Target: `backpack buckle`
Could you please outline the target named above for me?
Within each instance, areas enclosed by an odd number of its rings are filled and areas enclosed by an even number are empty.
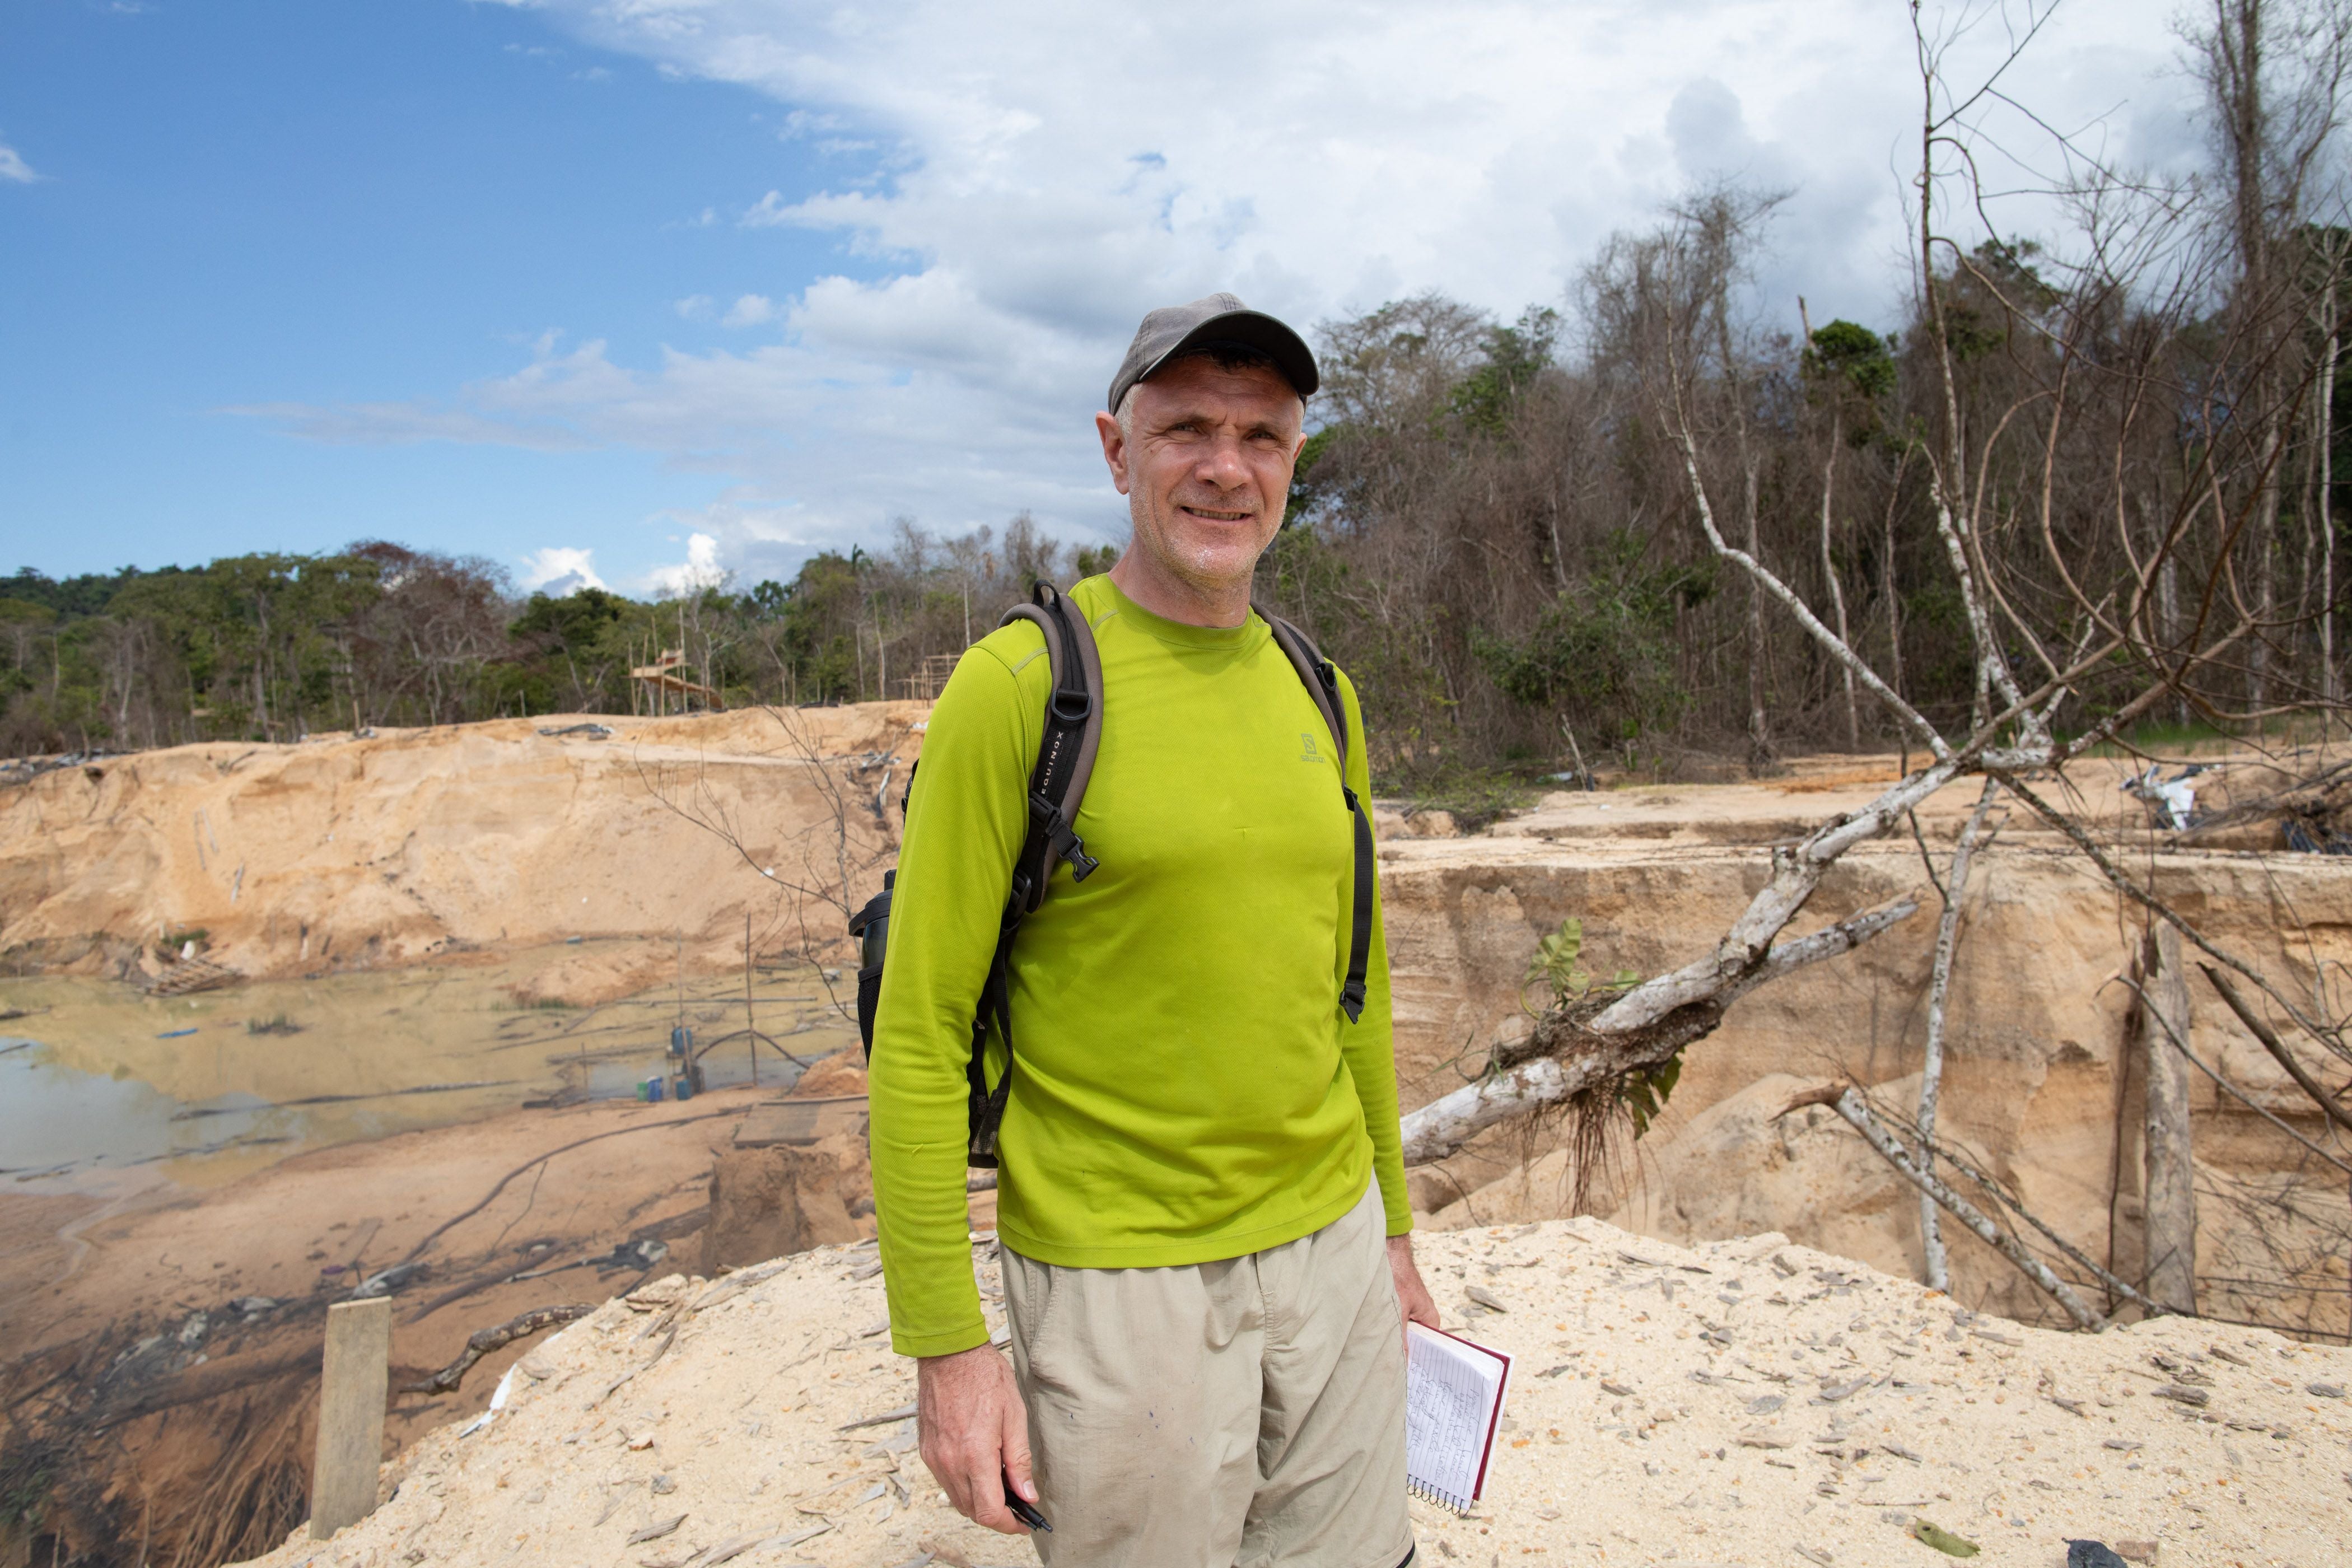
[[[1083,840],[1056,807],[1053,806],[1041,796],[1033,794],[1029,801],[1033,821],[1056,856],[1071,866],[1074,880],[1084,881],[1098,866],[1098,861],[1087,853]]]

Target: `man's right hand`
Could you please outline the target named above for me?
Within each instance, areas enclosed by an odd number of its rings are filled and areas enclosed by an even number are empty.
[[[919,1359],[918,1411],[921,1458],[956,1510],[977,1523],[1008,1534],[1029,1534],[1005,1506],[1002,1476],[1009,1470],[1024,1500],[1034,1504],[1038,1496],[1032,1476],[1025,1409],[1009,1363],[992,1345],[984,1344],[959,1353]]]

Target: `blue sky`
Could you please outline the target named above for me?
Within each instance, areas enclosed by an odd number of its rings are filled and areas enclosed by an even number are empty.
[[[703,221],[705,210],[803,176],[775,131],[783,110],[741,88],[664,79],[650,63],[572,45],[527,12],[475,5],[162,4],[136,11],[46,1],[10,7],[0,30],[0,135],[38,177],[0,187],[8,283],[0,308],[0,513],[9,547],[0,569],[28,563],[55,574],[253,550],[313,551],[371,534],[514,558],[557,541],[623,562],[664,553],[646,522],[668,507],[706,505],[725,480],[667,471],[662,455],[622,447],[552,453],[488,444],[320,444],[227,407],[439,395],[518,360],[528,339],[581,321],[631,358],[724,331],[679,318],[672,301],[699,291],[730,299],[816,270],[857,269],[825,236]]]
[[[1795,189],[1757,289],[1762,308],[1885,320],[1898,296],[1904,144],[1916,108],[1902,6],[1892,0],[1617,0],[1412,7],[1294,0],[1170,15],[1021,2],[824,9],[777,0],[411,0],[389,6],[289,0],[18,0],[0,16],[0,559],[58,574],[258,550],[317,551],[370,535],[491,557],[526,584],[575,570],[636,592],[714,571],[782,576],[814,548],[882,541],[898,516],[952,532],[1029,509],[1065,537],[1116,536],[1123,511],[1094,456],[1087,419],[1134,320],[1147,307],[1227,287],[1303,324],[1433,287],[1503,314],[1559,299],[1610,228],[1642,223],[1690,182],[1729,173]],[[2144,5],[2071,0],[2019,83],[2045,113],[2097,127],[2111,153],[2165,168],[2193,153],[2189,92]]]

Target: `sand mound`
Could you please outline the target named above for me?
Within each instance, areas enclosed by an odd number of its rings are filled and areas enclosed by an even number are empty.
[[[2089,1337],[2022,1328],[1968,1312],[1947,1297],[1769,1235],[1685,1250],[1587,1219],[1423,1237],[1423,1265],[1450,1320],[1517,1358],[1506,1436],[1483,1503],[1468,1520],[1413,1505],[1430,1562],[1874,1564],[1944,1561],[1908,1535],[1918,1519],[1979,1544],[1985,1564],[2057,1565],[2071,1537],[2148,1543],[2162,1564],[2332,1563],[2352,1531],[2344,1465],[2352,1352],[2299,1346],[2267,1333],[2173,1319]],[[887,1350],[882,1280],[868,1245],[819,1249],[709,1281],[674,1278],[605,1306],[522,1358],[489,1420],[436,1430],[384,1469],[389,1500],[370,1519],[322,1544],[299,1533],[263,1562],[293,1565],[584,1561],[711,1568],[722,1561],[874,1564],[1027,1563],[1028,1545],[972,1528],[946,1509],[914,1450],[912,1364]],[[992,1241],[973,1249],[985,1297],[1000,1300]]]

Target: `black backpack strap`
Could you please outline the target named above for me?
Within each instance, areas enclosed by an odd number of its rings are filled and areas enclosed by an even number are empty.
[[[1057,860],[1069,860],[1076,879],[1084,880],[1096,868],[1073,826],[1094,764],[1101,735],[1102,677],[1098,653],[1086,616],[1048,583],[1034,584],[1032,603],[1013,606],[1000,625],[1028,619],[1044,632],[1054,683],[1029,792],[1030,833],[1015,868],[1012,894],[1026,914],[1039,908]]]
[[[1009,956],[1018,921],[1016,917],[1002,926],[999,940],[982,988],[971,1027],[971,1050],[967,1065],[968,1094],[968,1167],[992,1169],[998,1167],[997,1139],[1008,1101],[1013,1074],[1011,1017],[1009,1005]],[[1007,1048],[1006,1069],[992,1090],[984,1071],[986,1037],[992,1020]]]
[[[1339,693],[1336,669],[1304,633],[1286,620],[1261,611],[1280,647],[1288,658],[1321,714],[1333,741],[1340,765],[1342,795],[1354,819],[1353,892],[1349,963],[1339,1004],[1351,1023],[1359,1021],[1365,1004],[1374,884],[1375,847],[1369,813],[1345,778],[1349,752],[1349,738],[1344,703]]]
[[[1010,609],[1000,625],[1027,619],[1043,631],[1054,682],[1028,792],[1029,828],[1013,870],[998,940],[975,1014],[969,1069],[968,1163],[977,1168],[995,1167],[997,1137],[1009,1099],[1012,1076],[1013,1036],[1009,998],[1009,963],[1013,939],[1023,920],[1041,905],[1057,863],[1068,862],[1075,880],[1083,880],[1097,868],[1074,826],[1100,743],[1103,680],[1098,652],[1085,616],[1049,583],[1033,584],[1033,602]],[[1006,1069],[992,1089],[983,1067],[985,1039],[992,1022],[1007,1050]]]

